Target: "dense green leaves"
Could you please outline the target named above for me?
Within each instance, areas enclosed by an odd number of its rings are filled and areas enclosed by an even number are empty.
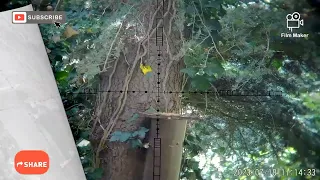
[[[313,111],[318,111],[320,108],[320,93],[318,92],[312,92],[314,93],[303,94],[301,95],[303,99],[303,104],[308,108]]]
[[[287,14],[298,10],[306,12],[302,9],[308,8],[304,1],[273,1],[269,4],[271,8],[262,3],[252,3],[230,8],[226,8],[225,3],[233,4],[237,2],[225,0],[221,1],[209,1],[193,2],[197,8],[192,10],[200,13],[206,27],[202,25],[199,17],[194,24],[190,17],[188,25],[198,27],[205,38],[207,34],[206,28],[210,29],[212,37],[215,41],[217,50],[212,47],[211,37],[193,47],[186,55],[184,61],[187,67],[181,71],[187,75],[189,84],[185,87],[185,91],[195,90],[202,91],[225,90],[229,89],[262,91],[266,89],[281,89],[285,95],[275,99],[274,104],[261,97],[237,97],[227,96],[215,97],[215,94],[205,94],[197,93],[184,95],[184,102],[189,112],[209,118],[204,122],[192,123],[192,128],[188,130],[184,145],[184,159],[182,163],[182,177],[186,179],[235,179],[285,179],[293,177],[264,177],[249,175],[235,176],[233,172],[238,169],[245,168],[257,169],[256,168],[266,169],[272,166],[278,168],[304,168],[312,165],[318,169],[320,167],[318,155],[320,147],[319,142],[320,123],[318,95],[319,87],[319,63],[311,63],[313,59],[318,59],[320,53],[312,53],[310,48],[320,52],[316,39],[280,38],[280,32],[286,32],[286,26],[283,20]],[[195,178],[195,173],[198,169],[197,164],[201,173],[200,178]],[[190,159],[198,164],[187,163]],[[300,32],[308,32],[311,30],[307,28]],[[219,30],[218,36],[214,35],[215,30]],[[258,104],[250,102],[254,98]],[[287,8],[279,8],[285,4]],[[213,50],[208,53],[209,48]],[[305,179],[312,178],[304,176]],[[197,137],[201,137],[199,142]]]
[[[94,161],[93,163],[94,156],[93,149],[90,143],[89,138],[91,131],[90,123],[94,101],[94,96],[87,96],[85,97],[79,93],[87,86],[84,77],[79,73],[75,62],[71,63],[72,59],[76,58],[74,50],[84,45],[83,40],[95,37],[99,31],[102,24],[99,22],[98,17],[94,18],[92,11],[82,11],[84,3],[68,3],[72,1],[63,1],[61,8],[66,11],[67,15],[68,25],[69,25],[81,33],[73,38],[65,38],[64,33],[66,29],[66,23],[60,28],[56,28],[51,25],[39,25],[51,65],[66,112],[74,138],[77,144],[85,142],[86,145],[77,146],[79,154],[86,176],[87,180],[97,180],[102,178],[103,169],[94,168]],[[91,27],[90,33],[84,32]],[[122,136],[122,141],[124,141],[126,137]],[[70,12],[70,9],[75,9],[75,11]],[[53,5],[57,2],[56,1],[52,1]],[[92,16],[88,17],[89,12]],[[79,17],[83,17],[80,21]]]
[[[265,4],[246,4],[249,1],[227,0],[204,0],[200,1],[184,0],[187,29],[190,34],[186,36],[186,42],[194,44],[188,48],[184,59],[185,67],[179,71],[188,77],[184,92],[223,90],[234,88],[249,90],[281,89],[287,95],[283,97],[217,97],[212,93],[184,93],[182,99],[183,107],[186,111],[206,118],[205,121],[189,123],[184,145],[184,150],[181,171],[181,178],[188,179],[210,179],[214,177],[218,179],[261,179],[261,177],[234,176],[235,170],[239,168],[269,168],[272,164],[279,168],[294,168],[319,167],[317,145],[320,125],[318,84],[319,78],[316,70],[319,66],[318,60],[320,49],[316,46],[318,37],[312,34],[307,25],[302,28],[311,34],[308,40],[303,39],[281,38],[277,36],[282,32],[286,32],[285,15],[297,10],[309,9],[302,1],[290,0],[287,10],[282,8],[284,1],[272,1],[270,10]],[[84,71],[94,63],[84,63],[83,59],[91,55],[88,59],[92,61],[104,59],[105,51],[101,57],[93,53],[98,49],[102,49],[109,44],[99,37],[103,30],[108,29],[105,35],[112,40],[117,29],[109,26],[124,14],[94,2],[90,8],[83,8],[84,1],[71,1],[64,1],[63,10],[67,11],[68,21],[67,25],[79,33],[69,38],[64,37],[66,26],[59,29],[44,25],[40,26],[46,46],[50,52],[48,54],[76,142],[89,139],[90,125],[94,99],[77,94],[88,85]],[[143,147],[142,141],[146,136],[149,130],[143,127],[131,132],[115,131],[110,138],[111,143],[128,143],[134,148]],[[88,146],[78,147],[87,179],[94,180],[101,179],[103,170],[93,168],[93,153],[90,142]],[[83,69],[67,63],[73,60],[81,60]],[[139,114],[135,113],[126,121],[132,124],[139,118]],[[299,77],[290,72],[292,72],[299,68],[304,70]],[[145,112],[156,113],[155,109],[151,107]],[[286,60],[295,63],[286,64]],[[246,5],[239,6],[243,1]],[[94,75],[96,70],[91,70]],[[315,69],[314,73],[309,69]]]
[[[103,174],[103,169],[101,168],[96,168],[98,169],[94,169],[93,172],[88,173],[86,174],[87,178],[87,180],[94,180],[101,179]]]
[[[205,21],[207,28],[208,26],[209,30],[214,31],[212,30],[216,31],[220,31],[222,27],[221,26],[219,21],[217,20],[219,19],[208,19],[210,20],[206,20],[206,23]]]
[[[192,77],[191,84],[194,89],[195,89],[203,91],[208,90],[210,87],[210,83],[209,79],[205,76],[196,75],[193,79]]]
[[[130,132],[116,131],[111,134],[110,142],[130,142],[132,148],[142,147],[143,144],[142,144],[141,140],[145,139],[146,133],[150,130],[144,127],[140,127],[138,130]]]
[[[279,69],[282,65],[282,61],[278,59],[276,59],[272,61],[272,66],[277,69]]]
[[[141,139],[144,139],[146,134],[146,133],[150,130],[143,127],[142,126],[139,130],[132,133],[132,137],[137,137]]]
[[[58,81],[62,81],[66,80],[67,76],[68,78],[69,73],[66,71],[58,71],[60,72],[56,72],[55,75],[55,76]]]
[[[143,146],[143,144],[140,139],[134,139],[130,141],[131,143],[131,147],[134,148],[138,148]]]
[[[223,0],[218,0],[214,1],[207,1],[207,3],[205,3],[204,7],[211,8],[219,9],[221,5],[223,2]]]
[[[126,132],[116,131],[111,134],[110,142],[121,141],[119,142],[124,142],[128,140],[129,140],[129,138],[133,135],[129,132]]]
[[[196,72],[197,73],[199,69],[191,67],[189,68],[185,68],[180,70],[180,72],[186,73],[186,74],[192,78],[196,76]]]
[[[204,68],[204,72],[208,75],[210,76],[221,77],[225,71],[223,67],[220,62],[216,61],[213,62],[207,65],[208,66]]]

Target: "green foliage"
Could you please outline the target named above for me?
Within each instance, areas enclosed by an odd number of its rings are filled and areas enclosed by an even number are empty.
[[[288,2],[282,1],[273,1],[268,5],[262,2],[249,4],[244,3],[240,6],[229,7],[223,6],[224,12],[217,18],[214,11],[202,10],[206,7],[213,7],[217,8],[219,3],[227,3],[227,1],[216,1],[201,8],[199,2],[190,1],[191,6],[187,6],[187,29],[193,29],[189,38],[197,37],[196,44],[190,48],[184,59],[186,67],[180,71],[188,77],[186,89],[209,90],[248,90],[262,91],[266,89],[281,89],[284,93],[284,97],[274,98],[272,103],[261,97],[215,97],[215,94],[185,94],[183,101],[186,109],[196,115],[207,117],[207,121],[191,123],[185,139],[181,175],[182,179],[255,179],[285,179],[294,177],[283,177],[239,176],[234,176],[234,172],[238,169],[267,169],[271,167],[287,169],[304,168],[312,166],[319,170],[319,137],[320,123],[318,85],[319,77],[314,73],[319,72],[319,63],[315,62],[319,55],[319,47],[316,39],[279,38],[280,32],[286,32],[285,15],[298,10],[302,13],[307,6],[300,1],[292,0]],[[197,15],[198,11],[205,20],[206,13],[211,14],[219,20],[219,24],[212,22],[213,27],[201,24],[201,20]],[[208,33],[205,26],[209,28],[215,42],[216,48],[212,44],[212,38],[206,38]],[[306,26],[298,31],[313,34]],[[295,69],[301,69],[302,73],[297,75]],[[212,69],[208,69],[210,62],[214,64]],[[281,8],[282,4],[289,5],[285,8]],[[199,5],[196,10],[192,4]],[[218,33],[214,32],[213,29],[218,29]],[[288,136],[287,132],[294,132]],[[188,164],[188,160],[194,163]],[[306,179],[311,177],[304,176]],[[314,49],[313,53],[310,49]]]
[[[90,122],[95,99],[94,97],[84,97],[78,93],[88,86],[86,77],[81,71],[81,67],[71,60],[78,57],[74,54],[78,48],[82,49],[88,45],[81,42],[87,39],[92,39],[96,38],[100,31],[101,23],[99,14],[101,12],[87,10],[83,10],[83,3],[67,4],[72,1],[64,1],[64,7],[67,14],[68,22],[58,29],[51,25],[40,25],[40,28],[44,42],[48,52],[48,55],[63,103],[78,150],[82,165],[87,179],[90,180],[96,180],[101,179],[103,170],[98,168],[94,168],[94,154],[93,149],[90,143],[89,138],[91,131],[91,127]],[[66,37],[67,26],[69,26],[77,33],[69,37]],[[79,145],[80,142],[88,142],[87,145]],[[95,78],[91,81],[94,82]]]
[[[132,137],[132,133],[128,132],[116,131],[111,134],[110,142],[121,141],[119,142],[124,142],[128,140]]]
[[[318,167],[316,146],[320,127],[319,102],[319,94],[316,85],[310,85],[319,80],[316,71],[312,72],[310,66],[318,67],[317,63],[310,65],[319,55],[320,50],[316,43],[317,37],[313,34],[308,41],[301,39],[279,39],[278,34],[286,31],[284,16],[294,10],[303,8],[295,7],[288,10],[281,8],[283,1],[272,1],[270,9],[263,3],[249,5],[236,0],[197,1],[185,0],[183,4],[180,0],[179,14],[180,24],[176,25],[180,30],[184,30],[186,38],[185,48],[186,54],[184,58],[185,68],[180,70],[188,79],[184,90],[213,91],[215,87],[222,89],[236,88],[250,90],[272,88],[282,89],[288,96],[275,99],[271,98],[274,103],[266,101],[260,97],[244,98],[221,97],[217,98],[212,94],[186,94],[182,97],[184,106],[188,110],[192,109],[194,114],[206,117],[206,121],[197,122],[189,125],[185,140],[181,171],[181,179],[209,179],[213,176],[217,179],[249,179],[249,175],[238,177],[234,175],[235,170],[241,168],[261,169],[268,168],[272,165],[279,168],[293,168]],[[87,178],[91,180],[102,179],[102,169],[94,169],[92,160],[94,154],[89,140],[90,130],[90,123],[93,107],[94,97],[83,97],[76,93],[87,87],[93,87],[105,59],[112,57],[105,65],[111,68],[114,61],[124,49],[125,45],[117,35],[119,24],[115,23],[122,19],[127,13],[135,10],[118,2],[112,5],[118,8],[117,13],[112,13],[111,7],[106,7],[100,3],[94,2],[88,7],[84,7],[84,0],[65,0],[61,9],[67,11],[68,22],[60,29],[47,25],[40,25],[45,44],[49,51],[49,57],[78,149]],[[111,142],[130,143],[132,148],[144,147],[142,141],[149,130],[143,127],[133,132],[114,131],[110,139]],[[299,61],[304,69],[300,77],[291,73],[289,66],[285,66],[285,61],[294,59]],[[139,114],[134,113],[126,122],[133,123],[139,118]],[[286,132],[294,132],[300,137],[284,136]],[[301,92],[301,96],[294,96],[288,95],[294,91]],[[155,109],[151,106],[146,112],[155,113]],[[131,37],[135,32],[127,30],[126,34]],[[79,146],[83,141],[89,141],[87,145]],[[290,5],[302,4],[291,0]],[[306,148],[294,143],[303,142]],[[262,177],[251,177],[251,179],[262,179]],[[308,153],[304,152],[308,146]],[[66,34],[67,29],[72,30]],[[109,56],[105,53],[110,51]],[[297,120],[289,117],[294,116]],[[306,26],[304,30],[309,31]]]
[[[222,77],[220,76],[224,73],[224,69],[222,65],[220,64],[222,63],[216,62],[215,63],[211,63],[207,65],[208,66],[204,68],[204,72],[209,76],[213,76],[219,78],[217,77]]]
[[[137,131],[135,131],[132,133],[132,137],[135,137],[140,139],[144,139],[146,134],[149,130],[149,129],[143,127],[139,127],[141,128]]]
[[[303,94],[301,95],[303,99],[303,104],[308,108],[313,111],[318,111],[320,108],[320,93],[318,92],[312,92],[314,93]]]
[[[192,88],[202,91],[205,91],[209,89],[210,87],[210,79],[213,77],[208,76],[204,76],[196,75],[193,79],[192,77],[191,84]]]
[[[132,148],[136,148],[143,147],[143,144],[141,140],[139,139],[133,139],[130,141],[131,145]]]
[[[181,178],[192,179],[196,179],[200,180],[204,179],[202,176],[202,168],[200,168],[199,163],[199,161],[195,159],[200,153],[204,151],[208,148],[210,143],[206,141],[208,136],[209,137],[211,133],[212,129],[208,128],[205,124],[201,123],[196,123],[193,129],[188,129],[188,131],[185,138],[184,145],[184,150],[181,167]]]
[[[76,71],[63,70],[65,71],[55,71],[60,68],[57,62],[57,66],[53,66],[53,68],[60,93],[61,97],[63,101],[66,112],[71,128],[74,138],[77,143],[84,140],[89,141],[89,136],[91,131],[88,120],[90,120],[91,110],[93,106],[92,101],[89,101],[80,96],[76,94],[69,94],[72,92],[76,92],[76,88],[72,87],[72,84],[69,84],[70,80],[76,77],[72,74]],[[94,180],[101,179],[102,175],[102,170],[93,168],[93,157],[94,159],[93,149],[90,144],[86,146],[77,147],[86,176],[88,180]]]
[[[141,140],[145,138],[146,134],[146,133],[150,130],[144,127],[140,127],[138,130],[130,132],[118,131],[113,132],[109,141],[112,142],[128,142],[130,143],[132,148],[142,147],[143,144],[142,144]]]
[[[276,59],[272,61],[272,65],[274,68],[279,69],[281,66],[282,68],[282,61],[278,59]]]
[[[219,21],[220,17],[225,15],[226,13],[226,9],[225,11],[224,6],[229,5],[236,5],[240,3],[239,1],[235,0],[218,0],[214,1],[206,0],[197,1],[191,0],[185,0],[186,12],[186,24],[188,24],[187,28],[186,26],[187,31],[191,31],[192,33],[197,32],[200,30],[204,30],[204,28],[202,22],[198,19],[201,17],[197,17],[197,13],[200,14],[203,22],[206,25],[210,32],[209,32],[215,40],[217,40],[221,38],[217,32],[221,30],[221,26]],[[204,42],[205,47],[211,46],[211,42],[209,39]]]
[[[188,52],[185,57],[185,63],[187,67],[183,69],[180,70],[180,72],[184,73],[190,78],[189,82],[190,82],[189,90],[194,90],[192,89],[203,91],[210,90],[208,89],[212,86],[211,85],[215,80],[223,75],[225,71],[220,60],[214,59],[216,58],[211,57],[210,52],[205,48],[203,48],[199,46],[199,47],[194,48],[189,51]]]
[[[151,105],[148,110],[147,110],[144,112],[151,113],[156,113],[157,112]]]
[[[87,180],[94,180],[101,179],[103,175],[103,169],[101,168],[97,168],[95,169],[90,173],[86,174]]]
[[[186,74],[190,78],[189,82],[189,86],[186,87],[186,90],[196,90],[205,91],[209,89],[216,78],[221,77],[224,73],[224,69],[222,65],[224,63],[220,57],[214,55],[217,50],[215,47],[215,41],[222,39],[218,32],[220,31],[222,27],[220,22],[220,18],[226,14],[224,6],[229,5],[235,5],[239,3],[239,1],[227,1],[223,0],[215,1],[193,1],[185,0],[186,10],[186,32],[190,32],[190,35],[187,34],[187,37],[196,42],[196,45],[189,48],[184,58],[186,68],[181,70],[181,72]]]
[[[130,119],[128,121],[129,123],[134,122],[139,118],[139,114],[138,113],[134,113]]]
[[[182,72],[186,74],[190,77],[192,78],[195,77],[195,76],[199,70],[199,69],[192,67],[188,68],[185,68],[180,70],[180,72]]]

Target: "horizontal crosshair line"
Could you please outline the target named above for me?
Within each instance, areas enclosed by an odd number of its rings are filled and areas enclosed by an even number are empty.
[[[159,91],[144,91],[138,90],[140,91],[126,91],[128,93],[152,93],[171,94],[216,94],[220,96],[270,96],[282,96],[282,91],[266,91],[262,93],[260,93],[256,91],[237,91],[241,93],[232,93],[235,91],[228,90],[208,91]],[[93,94],[97,94],[105,92],[114,93],[124,93],[125,91],[111,91],[113,90],[105,91],[99,91],[87,90],[89,91],[85,91],[76,93],[68,93],[71,94],[87,94],[85,95]]]

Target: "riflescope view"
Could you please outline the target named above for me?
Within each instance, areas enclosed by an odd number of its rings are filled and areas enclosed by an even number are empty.
[[[34,11],[65,11],[67,23],[39,24],[40,29],[50,62],[74,138],[87,180],[244,180],[248,179],[301,180],[307,179],[318,180],[320,176],[320,1],[316,0],[34,0],[32,3]],[[11,10],[31,3],[17,0],[4,2],[1,6],[1,11]]]

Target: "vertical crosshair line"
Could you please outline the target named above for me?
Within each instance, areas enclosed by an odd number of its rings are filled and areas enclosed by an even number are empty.
[[[157,112],[159,112],[160,106],[160,75],[161,55],[162,55],[161,48],[163,45],[164,17],[164,0],[157,0],[157,10],[162,4],[162,7],[159,14],[157,14],[156,19],[156,24],[155,22],[156,28],[156,35],[155,40],[156,38],[157,56],[157,99]],[[159,135],[160,123],[159,119],[159,115],[157,115],[156,124],[156,137],[154,138],[153,153],[153,180],[160,180],[161,166],[161,138]],[[159,21],[163,24],[158,27],[158,25]]]

